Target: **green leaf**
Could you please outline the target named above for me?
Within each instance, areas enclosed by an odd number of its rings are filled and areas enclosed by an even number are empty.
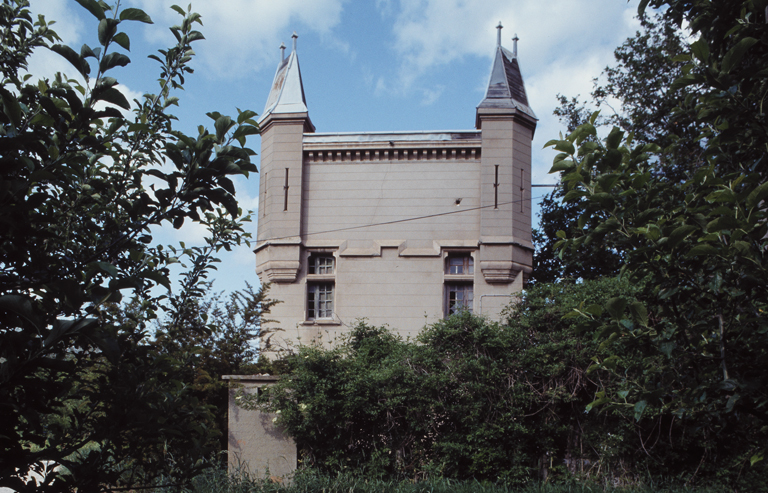
[[[241,145],[245,145],[245,137],[249,135],[258,135],[260,132],[259,128],[255,127],[251,125],[240,125],[233,134],[233,138],[239,141]]]
[[[79,4],[85,8],[97,18],[97,19],[101,20],[105,18],[105,15],[104,11],[97,1],[93,0],[76,0]]]
[[[610,191],[619,179],[621,177],[615,173],[608,173],[610,174],[605,174],[601,176],[597,180],[600,187],[604,192]]]
[[[752,209],[760,205],[760,203],[768,197],[768,182],[765,182],[754,189],[748,196],[746,200],[746,209]]]
[[[648,325],[648,312],[644,304],[640,302],[633,302],[630,308],[633,315],[640,321],[641,325],[646,326]]]
[[[88,57],[97,58],[98,58],[96,54],[91,47],[90,48],[87,44],[83,44],[80,51],[80,57],[84,59]]]
[[[146,14],[143,10],[136,8],[125,8],[120,13],[120,20],[123,21],[129,20],[132,21],[136,21],[148,24],[153,24],[153,22],[149,15]]]
[[[98,37],[99,41],[102,46],[106,46],[109,41],[111,40],[115,33],[118,25],[120,21],[114,19],[106,18],[100,21],[98,28]]]
[[[0,311],[4,311],[7,313],[13,313],[32,325],[38,333],[42,329],[38,311],[33,306],[30,300],[24,296],[12,294],[0,296]]]
[[[710,53],[708,45],[705,39],[701,38],[700,39],[691,44],[691,50],[695,58],[696,58],[703,63],[707,63],[709,58]]]
[[[234,123],[229,116],[224,115],[217,118],[214,125],[216,131],[216,135],[220,142],[224,141],[225,138],[228,131],[233,127]]]
[[[52,346],[60,340],[66,335],[76,333],[96,325],[97,320],[92,318],[85,318],[77,320],[57,320],[53,322],[51,330],[43,344],[48,347]]]
[[[555,143],[554,149],[572,155],[575,153],[575,148],[572,142],[565,140],[560,140]]]
[[[0,87],[0,97],[2,101],[4,113],[15,127],[19,127],[21,123],[21,116],[22,112],[21,107],[15,96],[9,91],[3,87]]]
[[[750,48],[758,41],[754,38],[748,37],[741,40],[726,53],[722,60],[721,67],[722,72],[729,73],[740,63],[746,52]]]
[[[634,416],[637,422],[638,421],[639,421],[642,416],[643,413],[647,406],[647,402],[645,400],[641,400],[636,403],[634,407]]]
[[[603,309],[600,305],[596,304],[591,304],[593,305],[590,305],[584,309],[584,313],[585,313],[599,317],[603,314]]]
[[[130,52],[130,40],[128,36],[124,32],[120,32],[113,36],[113,41],[126,50]]]
[[[661,352],[668,358],[672,358],[672,353],[676,346],[675,342],[673,341],[668,341],[661,343],[659,347]]]
[[[627,305],[627,301],[623,298],[617,297],[613,297],[606,302],[606,309],[615,320],[621,320],[624,314],[625,309]]]
[[[258,116],[256,112],[249,110],[247,110],[241,111],[238,107],[237,111],[238,111],[237,123],[239,124],[243,124],[247,120],[251,119],[256,116]]]
[[[704,82],[704,78],[698,74],[688,74],[680,77],[675,80],[670,86],[670,90],[678,90],[687,86],[692,85],[699,84]]]
[[[125,109],[130,109],[131,106],[126,97],[117,89],[113,87],[95,93],[95,99],[107,102],[118,106]]]
[[[556,161],[548,172],[552,173],[572,170],[575,166],[574,161],[567,159]]]
[[[112,277],[116,277],[118,275],[118,271],[116,267],[110,263],[106,262],[96,262],[95,265],[102,271],[106,273]]]
[[[750,459],[750,465],[753,466],[758,462],[762,461],[764,458],[763,454],[761,453],[753,455],[752,455]]]
[[[718,250],[710,244],[706,243],[702,243],[695,246],[689,250],[686,256],[690,257],[695,256],[699,256],[714,255],[718,254]]]
[[[103,73],[117,66],[127,66],[130,62],[130,58],[123,54],[114,52],[108,54],[103,57],[100,63],[100,71]]]
[[[611,400],[607,398],[604,391],[600,391],[595,393],[595,400],[586,406],[586,411],[589,412],[594,408],[609,402]]]
[[[706,226],[706,231],[709,233],[715,233],[719,232],[723,230],[729,230],[735,228],[739,225],[739,221],[731,215],[726,215],[717,218],[709,222]]]
[[[694,231],[698,229],[697,226],[691,225],[684,225],[678,227],[672,231],[668,238],[667,244],[669,247],[673,247],[677,245],[681,242]]]
[[[102,77],[97,80],[95,87],[96,90],[101,90],[113,87],[118,84],[117,79],[111,77],[105,76],[107,77]]]
[[[86,60],[68,46],[57,44],[51,46],[50,49],[63,57],[73,65],[83,77],[87,79],[90,72],[90,66]]]
[[[624,134],[622,130],[617,127],[613,127],[607,138],[605,139],[606,147],[609,149],[618,149],[619,146],[623,138]]]

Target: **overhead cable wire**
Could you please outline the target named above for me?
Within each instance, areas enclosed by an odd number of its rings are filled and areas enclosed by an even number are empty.
[[[474,211],[489,208],[494,208],[494,205],[488,205],[464,209],[408,218],[400,219],[365,225],[352,226],[322,231],[305,233],[302,235],[294,235],[279,237],[275,237],[256,241],[272,241],[293,238],[297,236],[309,236],[354,230],[358,229],[395,224],[431,218]],[[515,204],[525,201],[525,199],[518,200],[500,203],[497,205],[500,206]],[[531,197],[531,201],[543,198],[544,196]]]

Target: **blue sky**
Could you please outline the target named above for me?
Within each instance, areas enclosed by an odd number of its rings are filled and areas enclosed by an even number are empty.
[[[189,77],[180,98],[180,108],[174,108],[180,129],[193,134],[197,125],[211,126],[205,112],[214,111],[234,115],[237,108],[262,112],[280,55],[280,42],[291,48],[291,33],[298,32],[298,52],[309,113],[318,132],[469,129],[474,127],[475,108],[484,96],[496,40],[496,24],[503,22],[502,44],[511,49],[513,35],[519,34],[518,56],[530,104],[539,119],[533,146],[533,183],[551,183],[555,179],[547,173],[554,153],[541,147],[564,129],[552,114],[558,92],[570,96],[589,94],[593,80],[613,59],[613,50],[638,29],[635,0],[440,0],[209,0],[191,5],[203,18],[202,32],[207,39],[196,44],[195,73]],[[126,30],[131,39],[131,65],[113,72],[130,100],[146,92],[157,92],[157,65],[145,57],[172,44],[173,38],[167,27],[181,20],[166,0],[120,0],[121,7],[141,7],[154,19],[154,25],[131,23]],[[84,42],[94,47],[97,20],[73,0],[31,0],[32,10],[58,22],[54,28],[66,43],[78,50]],[[245,247],[223,257],[213,289],[227,291],[242,288],[246,280],[257,286],[253,253]],[[49,78],[57,70],[73,75],[76,71],[53,52],[36,53],[29,71]],[[161,243],[199,243],[203,230],[187,226],[180,231],[166,230],[157,233],[154,238]],[[248,180],[237,180],[238,199],[244,209],[257,210],[258,175]],[[260,140],[254,136],[248,145],[259,152]],[[534,201],[547,190],[534,189]],[[248,225],[255,238],[256,222]]]

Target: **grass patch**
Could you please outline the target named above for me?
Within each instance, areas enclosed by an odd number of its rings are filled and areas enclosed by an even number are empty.
[[[272,479],[263,477],[255,478],[243,470],[231,475],[225,471],[212,469],[197,477],[189,487],[184,489],[184,493],[647,493],[656,492],[679,493],[712,493],[725,491],[723,489],[671,487],[664,487],[656,484],[649,485],[615,487],[596,483],[586,483],[552,484],[539,483],[522,486],[512,486],[474,481],[458,481],[446,479],[435,479],[418,482],[401,481],[370,480],[349,475],[332,476],[319,474],[313,471],[299,471],[289,483],[283,484]],[[170,493],[170,490],[158,489],[155,493]]]

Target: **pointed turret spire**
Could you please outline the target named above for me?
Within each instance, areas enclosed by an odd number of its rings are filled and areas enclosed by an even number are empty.
[[[308,113],[297,53],[297,40],[298,36],[295,31],[292,36],[293,40],[292,52],[285,58],[285,45],[281,43],[281,61],[278,66],[264,111],[259,121],[260,124],[266,120],[269,115],[281,114]],[[314,128],[307,115],[308,127]]]
[[[497,46],[490,78],[485,97],[477,108],[516,109],[535,119],[535,115],[529,106],[525,89],[517,58],[517,34],[513,40],[513,52],[508,51],[501,44],[501,33],[502,25],[499,21],[497,36]]]

